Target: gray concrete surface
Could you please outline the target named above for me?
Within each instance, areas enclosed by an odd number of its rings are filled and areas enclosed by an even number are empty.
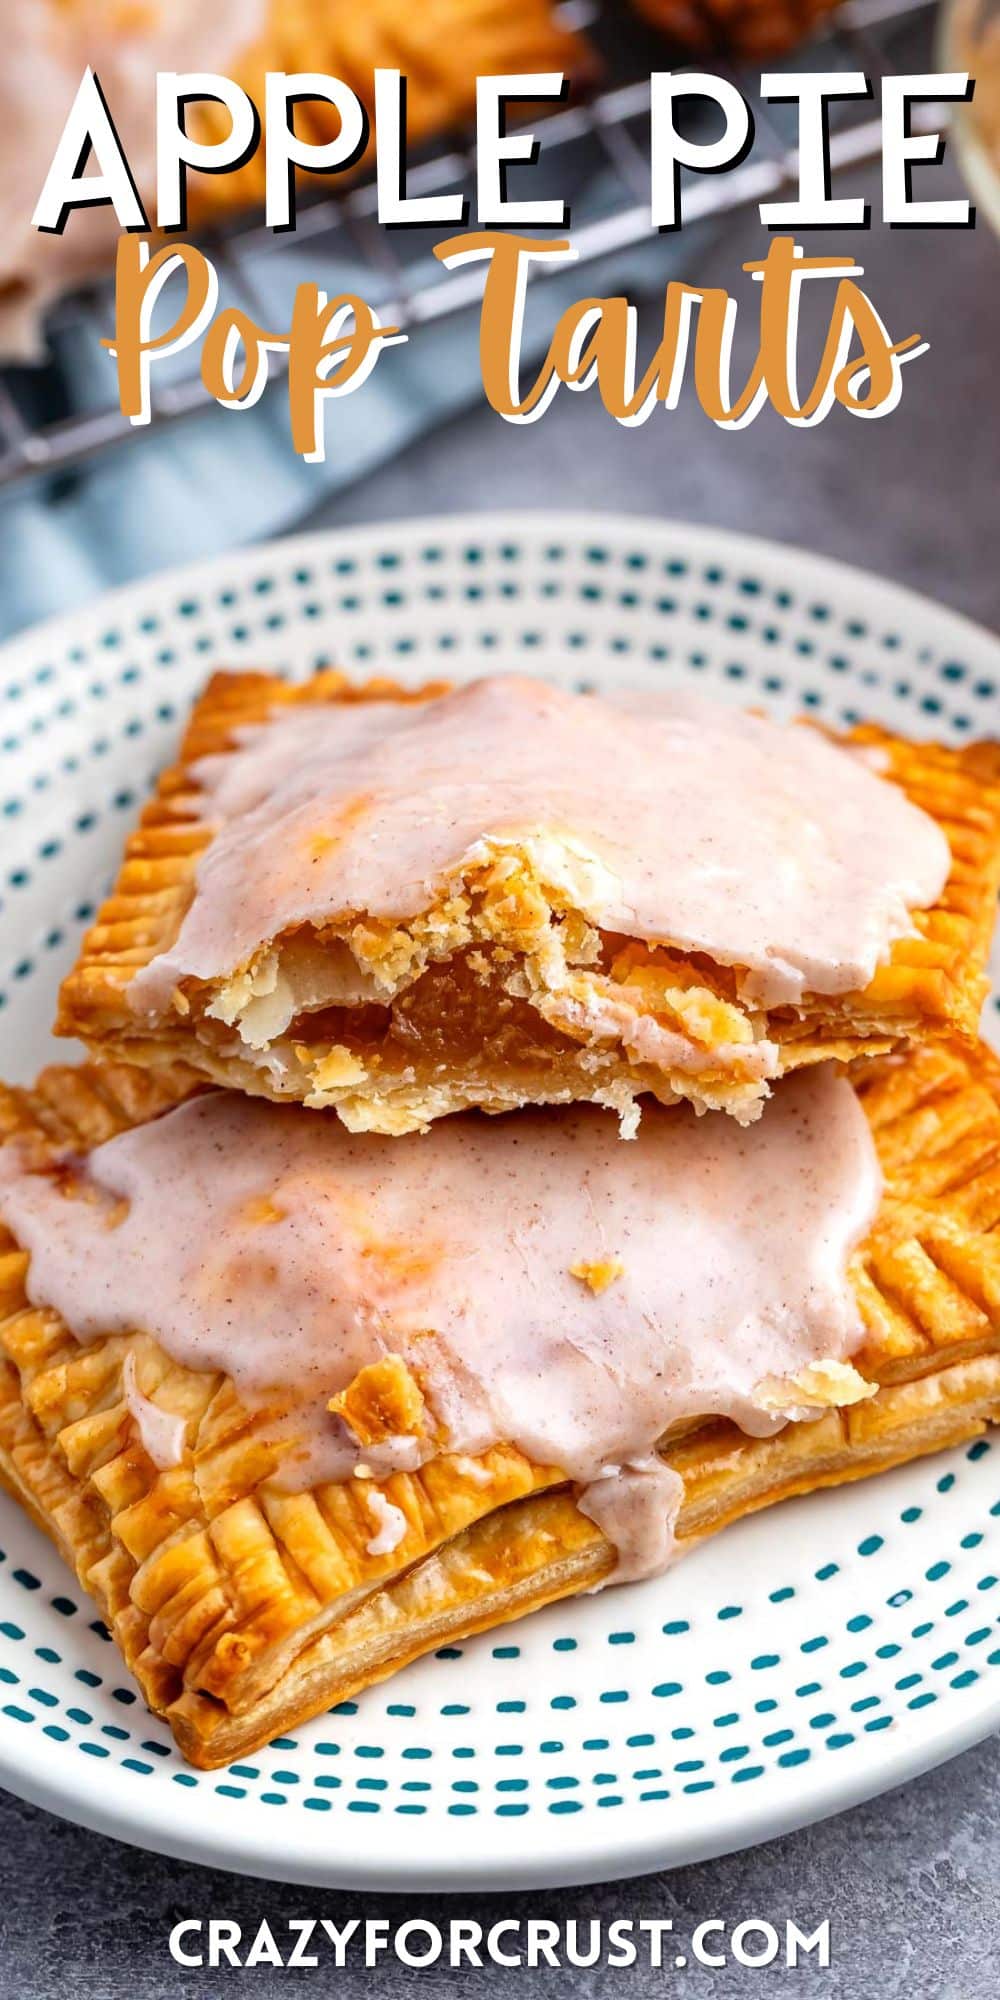
[[[417,443],[371,481],[329,500],[316,514],[314,525],[338,525],[424,513],[525,506],[592,508],[674,517],[755,533],[850,561],[916,587],[994,627],[1000,624],[1000,381],[1000,246],[985,224],[970,231],[889,231],[876,224],[869,232],[803,233],[803,244],[815,256],[852,252],[866,274],[860,279],[896,340],[919,332],[930,349],[905,367],[902,401],[889,417],[867,422],[836,411],[816,429],[794,429],[766,409],[745,432],[723,433],[704,416],[688,388],[675,412],[658,412],[640,429],[621,429],[606,415],[595,394],[560,393],[540,423],[528,427],[509,425],[480,406],[433,439]],[[741,276],[741,263],[762,256],[765,242],[755,212],[733,219],[710,238],[699,232],[664,251],[665,269],[694,283],[724,286],[741,302],[733,366],[734,385],[744,381],[757,347],[751,281]],[[656,339],[656,307],[644,306],[639,355],[651,355]],[[926,193],[944,197],[960,190],[946,163]],[[868,173],[838,183],[838,192],[878,195]],[[816,284],[802,321],[807,334],[826,284]]]
[[[634,432],[616,428],[591,396],[561,397],[539,427],[509,428],[481,407],[321,511],[316,521],[331,524],[422,512],[520,505],[631,510],[741,527],[861,563],[997,625],[998,609],[1000,253],[988,233],[889,233],[876,229],[856,242],[872,294],[896,337],[920,330],[932,347],[908,372],[901,409],[887,420],[865,424],[836,414],[816,431],[795,432],[766,414],[748,431],[731,437],[714,430],[692,402]],[[833,1962],[828,1970],[572,1972],[411,1972],[392,1966],[377,1974],[381,1992],[483,1996],[519,1976],[538,2000],[566,1992],[601,1995],[624,1982],[637,1997],[687,1989],[724,1995],[805,1985],[839,2000],[992,1998],[1000,1987],[1000,1832],[996,1800],[1000,1747],[993,1741],[937,1773],[865,1808],[755,1851],[639,1883],[524,1898],[463,1899],[455,1911],[480,1915],[672,1916],[681,1939],[704,1917],[833,1920]],[[0,2000],[53,2000],[56,1995],[162,2000],[181,1994],[208,2000],[230,1987],[234,1973],[182,1972],[167,1957],[168,1928],[180,1916],[231,1916],[252,1931],[261,1918],[416,1914],[389,1899],[349,1898],[224,1877],[133,1852],[0,1798]],[[757,224],[743,220],[689,254],[689,276],[730,284],[743,256],[760,254]],[[310,1980],[352,1996],[371,1992],[372,1974],[261,1970],[239,1974],[261,2000]],[[422,1897],[418,1914],[441,1918],[441,1903]],[[743,327],[737,357],[751,345]]]
[[[1000,1780],[1000,1747],[995,1740],[939,1771],[861,1809],[744,1854],[640,1881],[524,1896],[401,1899],[347,1896],[230,1877],[132,1852],[9,1800],[2,1817],[4,1898],[0,1922],[0,1990],[12,2000],[106,2000],[213,2000],[239,1982],[259,2000],[305,1989],[366,2000],[374,1990],[418,2000],[488,2000],[514,1982],[534,2000],[599,1999],[619,1989],[635,2000],[663,1994],[768,1995],[799,1988],[834,2000],[994,2000],[1000,1986],[996,1786]],[[731,1923],[756,1915],[777,1923],[792,1916],[804,1929],[830,1917],[832,1950],[829,1968],[710,1969],[604,1971],[482,1969],[409,1971],[397,1964],[369,1974],[362,1967],[202,1972],[175,1967],[166,1946],[171,1926],[182,1917],[234,1919],[249,1938],[264,1917],[289,1948],[285,1926],[294,1918],[388,1918],[392,1926],[415,1914],[439,1923],[449,1915],[476,1916],[485,1926],[501,1917],[672,1918],[675,1944],[682,1951],[697,1923],[716,1915]]]

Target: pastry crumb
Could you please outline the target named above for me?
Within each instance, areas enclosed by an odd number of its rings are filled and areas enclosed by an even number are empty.
[[[341,1418],[360,1447],[372,1446],[403,1437],[419,1437],[423,1434],[424,1402],[420,1388],[402,1356],[390,1354],[362,1368],[352,1382],[329,1401],[327,1410]]]
[[[616,1256],[592,1260],[582,1260],[570,1267],[570,1275],[586,1285],[594,1295],[599,1295],[608,1289],[610,1285],[623,1275],[625,1267],[621,1259]]]
[[[294,1044],[294,1053],[310,1072],[313,1088],[319,1091],[335,1090],[363,1083],[366,1078],[366,1069],[363,1061],[343,1045],[334,1045],[324,1055],[319,1055],[306,1044]]]
[[[810,1363],[799,1374],[783,1378],[765,1377],[756,1385],[755,1398],[770,1414],[785,1416],[794,1421],[802,1409],[845,1408],[873,1397],[877,1392],[878,1384],[865,1379],[851,1363],[831,1358]]]

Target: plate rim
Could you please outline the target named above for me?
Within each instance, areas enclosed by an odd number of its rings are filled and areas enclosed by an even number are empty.
[[[787,1807],[779,1803],[757,1813],[747,1833],[746,1813],[736,1804],[716,1815],[693,1841],[682,1824],[673,1833],[631,1838],[612,1847],[592,1834],[554,1849],[551,1840],[531,1839],[522,1824],[492,1825],[490,1858],[435,1858],[432,1844],[414,1862],[397,1841],[395,1854],[378,1866],[341,1848],[332,1853],[302,1824],[277,1852],[270,1821],[257,1832],[250,1816],[220,1852],[214,1829],[199,1837],[196,1813],[185,1828],[177,1825],[190,1795],[180,1791],[167,1815],[158,1810],[170,1793],[161,1794],[152,1834],[141,1809],[103,1808],[92,1786],[57,1783],[41,1773],[26,1777],[0,1746],[0,1787],[66,1821],[141,1850],[226,1873],[340,1891],[412,1895],[562,1889],[637,1878],[745,1851],[834,1817],[920,1778],[993,1734],[1000,1720],[1000,1696],[984,1697],[922,1750],[908,1729],[889,1755],[847,1777],[831,1765],[809,1793],[790,1794]]]
[[[344,527],[314,529],[238,546],[230,551],[153,571],[145,578],[114,587],[82,605],[29,626],[0,643],[0,674],[19,656],[103,622],[108,614],[142,603],[148,593],[191,586],[214,575],[230,577],[252,569],[266,551],[293,561],[319,549],[344,544],[347,549],[384,534],[401,545],[417,544],[443,534],[487,535],[522,534],[534,528],[551,540],[590,523],[595,540],[605,535],[615,539],[628,527],[680,547],[686,543],[699,554],[758,562],[779,557],[800,579],[829,580],[831,587],[877,594],[882,601],[960,632],[967,642],[1000,654],[1000,634],[971,616],[920,591],[841,558],[814,553],[795,543],[669,516],[582,509],[537,509],[474,510],[464,515],[443,513],[411,518],[363,521]]]
[[[380,1827],[383,1858],[317,1837],[318,1828],[302,1818],[272,1822],[238,1814],[224,1831],[211,1821],[201,1833],[187,1793],[160,1790],[152,1812],[140,1787],[119,1786],[109,1806],[81,1773],[17,1733],[0,1742],[0,1784],[15,1795],[93,1831],[172,1858],[241,1874],[346,1890],[426,1892],[552,1888],[634,1877],[748,1848],[847,1810],[934,1768],[989,1735],[1000,1723],[1000,1694],[986,1685],[971,1693],[955,1717],[899,1726],[898,1737],[873,1759],[811,1772],[810,1784],[749,1809],[741,1797],[714,1801],[697,1826],[649,1827],[613,1838],[589,1817],[561,1827],[557,1843],[543,1821],[539,1831],[519,1823],[491,1824],[488,1852],[438,1853],[429,1841],[412,1856],[406,1827]],[[293,567],[382,540],[404,552],[436,538],[587,538],[615,546],[632,533],[702,561],[780,569],[790,583],[859,602],[877,600],[883,617],[896,613],[905,624],[1000,666],[1000,636],[960,611],[854,564],[769,538],[667,517],[583,509],[493,509],[309,530],[154,572],[17,633],[0,646],[0,682],[26,658],[84,640],[92,629],[171,594],[203,590],[210,580],[238,582],[266,562]]]

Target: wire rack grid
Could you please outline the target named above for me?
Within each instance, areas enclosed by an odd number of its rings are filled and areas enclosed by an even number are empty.
[[[0,489],[24,480],[56,478],[97,455],[206,407],[207,395],[195,366],[154,391],[150,424],[134,427],[114,402],[114,372],[109,363],[107,401],[74,408],[72,355],[79,342],[93,347],[113,329],[113,287],[107,278],[57,306],[50,329],[52,358],[41,369],[0,371]],[[360,262],[376,279],[381,322],[409,330],[478,303],[482,287],[481,267],[448,270],[428,256],[405,256],[396,237],[377,223],[377,189],[367,179],[341,193],[315,197],[301,206],[294,235],[269,234],[254,217],[207,241],[227,301],[261,313],[261,273],[307,243],[318,272]],[[649,71],[644,75],[611,81],[604,89],[545,118],[544,147],[549,164],[586,149],[592,173],[595,160],[610,192],[598,212],[571,228],[578,266],[636,247],[651,233],[649,197]],[[727,174],[687,179],[681,196],[687,225],[777,197],[797,180],[793,124],[760,96],[759,73],[713,61],[714,73],[728,74],[751,104],[757,136],[752,155]],[[862,69],[875,87],[888,68],[890,38],[902,26],[925,22],[933,0],[845,0],[811,58],[817,67]],[[831,122],[830,155],[833,176],[876,158],[881,142],[880,118],[873,100],[851,100],[837,106]],[[462,133],[451,145],[411,167],[407,190],[416,195],[475,184],[472,134]],[[929,104],[914,107],[912,129],[940,130],[947,107]],[[597,0],[574,0],[565,11],[584,26]],[[270,379],[281,379],[281,353],[271,354]],[[532,281],[541,284],[552,267],[539,263]]]

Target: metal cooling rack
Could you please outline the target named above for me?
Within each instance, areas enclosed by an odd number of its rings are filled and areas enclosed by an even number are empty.
[[[269,322],[262,300],[280,263],[306,242],[316,274],[362,263],[376,288],[370,295],[384,322],[410,329],[479,302],[482,267],[448,272],[426,253],[440,229],[408,231],[408,256],[399,234],[378,227],[375,184],[366,180],[345,192],[302,203],[294,236],[269,234],[256,218],[205,241],[219,274],[222,297]],[[40,368],[0,371],[0,485],[62,475],[112,446],[136,445],[153,430],[206,407],[207,397],[196,369],[154,390],[151,424],[134,428],[113,403],[114,373],[109,360],[107,406],[74,408],[74,356],[85,342],[92,353],[113,325],[113,286],[108,279],[60,303],[48,319],[52,359]],[[585,158],[591,179],[597,163],[605,193],[600,212],[571,227],[578,266],[634,247],[649,237],[649,67],[664,60],[662,46],[640,36],[611,54],[612,83],[598,94],[546,117],[542,129],[545,158],[557,168]],[[763,103],[758,90],[759,74],[739,65],[726,70],[713,56],[710,67],[736,81],[753,108],[757,138],[746,163],[728,174],[688,178],[683,188],[683,218],[689,224],[774,197],[795,180],[796,158],[788,107]],[[862,69],[874,82],[894,67],[893,40],[912,23],[919,32],[918,55],[926,60],[926,28],[933,0],[846,0],[820,41],[810,44],[809,60],[824,67]],[[870,100],[832,106],[830,153],[834,174],[871,161],[880,149],[881,126]],[[411,167],[407,186],[413,195],[475,184],[472,134],[461,134],[449,148]],[[940,130],[947,107],[914,106],[912,129]],[[598,0],[577,0],[562,10],[578,25],[591,26]],[[280,380],[282,356],[271,353],[271,380]],[[633,79],[627,73],[642,60],[646,73]],[[541,266],[533,282],[543,282],[549,267]]]

